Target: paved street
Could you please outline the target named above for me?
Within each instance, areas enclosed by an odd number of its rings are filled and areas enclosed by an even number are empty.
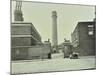
[[[30,73],[39,72],[43,72],[58,71],[65,71],[74,70],[87,69],[91,69],[95,68],[95,57],[94,56],[91,56],[87,57],[80,57],[80,59],[70,59],[64,58],[66,59],[62,58],[51,59],[47,60],[49,59],[39,60],[33,60],[27,61],[29,60],[21,61],[12,61],[12,72],[13,74],[20,73]]]

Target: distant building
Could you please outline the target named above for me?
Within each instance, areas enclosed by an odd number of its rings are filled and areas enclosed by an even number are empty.
[[[51,44],[49,38],[48,41],[44,41],[44,45],[47,47],[50,47],[51,49]]]
[[[50,40],[48,38],[48,41],[44,41],[44,45],[46,49],[47,47],[47,50],[50,49],[49,53],[48,54],[48,59],[51,59],[51,53],[52,53]],[[48,51],[46,51],[46,52],[47,52]]]
[[[96,40],[96,36],[95,23],[97,22],[93,21],[87,22],[89,21],[85,22],[78,22],[77,26],[76,27],[71,35],[72,43],[73,47],[73,51],[76,52],[80,53],[78,54],[82,56],[95,55],[96,49],[96,45],[95,47],[96,43],[95,44]]]
[[[58,46],[59,51],[62,51],[64,54],[64,58],[70,57],[69,56],[72,52],[72,46],[70,40],[66,40]]]
[[[17,21],[24,21],[23,14],[21,8],[22,6],[22,2],[20,1],[16,1],[16,7],[14,13],[14,20]]]

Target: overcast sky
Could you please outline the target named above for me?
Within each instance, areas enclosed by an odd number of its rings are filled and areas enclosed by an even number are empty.
[[[77,5],[61,4],[45,3],[29,2],[22,2],[22,10],[25,23],[26,22],[32,22],[32,23],[35,27],[41,36],[42,37],[42,41],[44,41],[48,39],[49,37],[52,42],[52,19],[51,15],[53,14],[51,14],[53,10],[56,10],[57,12],[57,17],[58,15],[57,19],[58,33],[58,43],[62,43],[64,41],[64,37],[65,38],[70,40],[71,38],[71,34],[73,31],[78,22],[83,21],[93,21],[93,19],[95,16],[94,11],[95,13],[95,6],[91,6]],[[15,8],[15,4],[16,4],[14,0],[12,3],[12,22],[14,22],[14,15],[13,13]]]

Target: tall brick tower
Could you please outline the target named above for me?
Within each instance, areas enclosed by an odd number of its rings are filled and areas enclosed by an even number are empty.
[[[56,52],[57,52],[58,41],[57,36],[57,12],[56,11],[52,11],[52,41],[53,51]]]

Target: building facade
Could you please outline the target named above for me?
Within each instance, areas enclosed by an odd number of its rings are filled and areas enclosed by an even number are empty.
[[[11,23],[11,59],[14,60],[21,60],[36,59],[41,59],[48,58],[49,53],[50,55],[50,49],[51,51],[50,44],[51,46],[50,42],[42,43],[40,34],[38,32],[32,23],[24,22],[22,21],[24,21],[23,14],[21,9],[22,5],[22,2],[20,1],[16,1],[16,5],[14,13],[14,21],[15,22]]]
[[[24,60],[39,59],[44,59],[48,58],[48,56],[51,52],[51,43],[48,41],[47,41],[43,43],[42,43],[40,34],[38,32],[35,28],[32,23],[20,22],[14,22],[13,24],[12,22],[11,29],[11,59],[14,60]]]
[[[11,55],[13,61],[13,59],[15,60],[19,59],[17,60],[22,59],[28,59],[29,54],[28,56],[29,51],[28,53],[29,50],[28,49],[33,46],[40,45],[42,44],[41,39],[41,37],[35,28],[32,23],[20,22],[15,22],[11,24],[11,49],[12,55],[11,53],[12,57]]]
[[[14,22],[13,24],[12,22],[11,29],[11,36],[12,40],[11,38],[12,42],[12,46],[33,46],[38,44],[41,43],[41,36],[40,35],[35,28],[32,23],[20,22]]]
[[[91,21],[89,22],[78,22],[77,26],[76,27],[71,35],[72,42],[73,48],[73,52],[78,52],[80,56],[86,56],[91,55],[95,55],[96,51],[96,45],[95,47],[96,43],[96,31],[95,27],[96,23],[95,25],[96,22],[95,21]]]

